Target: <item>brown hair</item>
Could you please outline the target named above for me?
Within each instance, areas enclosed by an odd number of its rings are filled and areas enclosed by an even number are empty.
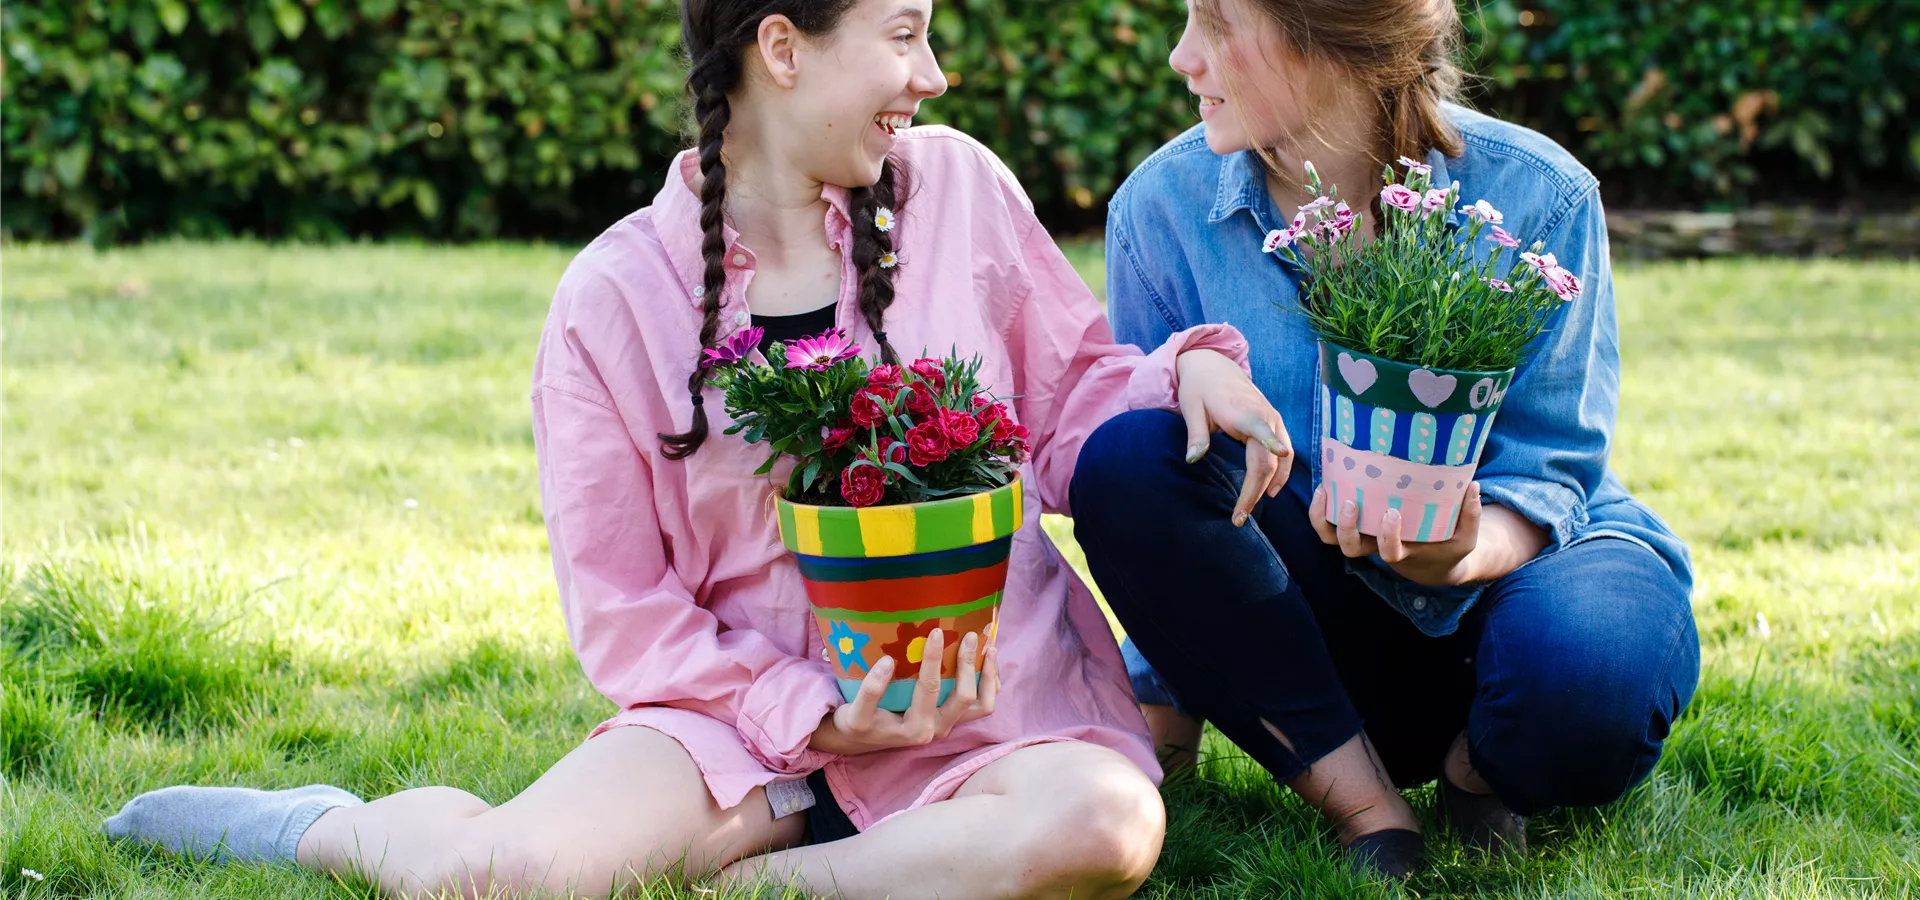
[[[1371,151],[1382,164],[1401,156],[1420,160],[1429,149],[1458,157],[1464,150],[1459,134],[1447,117],[1441,103],[1456,98],[1466,77],[1452,59],[1460,41],[1461,23],[1453,0],[1243,0],[1247,6],[1276,24],[1288,48],[1302,57],[1330,62],[1378,98],[1381,112],[1379,134]],[[1208,37],[1217,47],[1226,33],[1217,5],[1221,0],[1193,0]]]
[[[818,35],[831,32],[856,0],[681,0],[682,40],[690,61],[685,84],[692,97],[697,134],[696,145],[704,181],[701,187],[704,272],[700,345],[688,384],[693,411],[691,428],[679,434],[660,434],[666,459],[679,460],[688,457],[703,444],[710,431],[702,394],[707,374],[703,366],[704,350],[715,346],[723,291],[727,280],[723,260],[726,249],[723,229],[726,183],[722,144],[731,111],[728,95],[740,87],[744,72],[743,53],[756,42],[761,21],[772,15],[786,15],[803,34]],[[884,313],[894,299],[893,275],[897,267],[881,267],[880,258],[893,249],[892,236],[876,228],[876,210],[890,207],[898,223],[906,192],[896,181],[906,173],[890,159],[884,163],[876,185],[849,190],[848,201],[853,233],[851,256],[859,275],[859,309],[880,345],[882,362],[897,363],[898,359],[884,332]]]

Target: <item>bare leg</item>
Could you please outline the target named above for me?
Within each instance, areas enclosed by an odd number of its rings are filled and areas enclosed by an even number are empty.
[[[1335,828],[1342,847],[1362,836],[1387,829],[1420,830],[1411,808],[1393,785],[1371,743],[1362,732],[1319,760],[1288,783],[1289,787],[1323,814]],[[1285,743],[1285,738],[1269,724],[1269,729]]]
[[[848,898],[1071,898],[1079,900],[1126,897],[1150,875],[1164,836],[1165,812],[1156,788],[1135,765],[1111,750],[1083,743],[1052,743],[1022,748],[976,772],[952,798],[904,813],[850,839],[755,857],[729,866],[722,879],[735,884],[763,877],[776,884],[795,884],[825,895]]]
[[[1141,704],[1139,708],[1144,716],[1164,770],[1170,775],[1177,770],[1189,768],[1197,761],[1203,733],[1204,724],[1201,720],[1181,714],[1175,706],[1158,704]]]
[[[1466,732],[1463,730],[1455,739],[1449,749],[1443,768],[1444,777],[1455,786],[1472,794],[1483,795],[1492,794],[1493,790],[1471,765]]]
[[[577,891],[582,896],[603,897],[634,881],[673,874],[684,864],[684,877],[701,877],[750,854],[794,844],[804,837],[802,816],[775,821],[760,789],[731,810],[717,808],[691,758],[676,740],[646,727],[619,727],[576,748],[518,796],[495,809],[469,793],[444,786],[409,790],[356,807],[335,808],[322,816],[301,839],[296,856],[301,865],[332,873],[360,872],[377,880],[384,894],[415,898],[446,890],[479,897],[491,889]]]

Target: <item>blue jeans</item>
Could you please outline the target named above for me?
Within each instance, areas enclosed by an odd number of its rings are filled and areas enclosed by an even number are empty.
[[[1069,497],[1091,572],[1130,637],[1124,651],[1141,702],[1172,703],[1209,722],[1284,783],[1365,729],[1395,783],[1406,788],[1438,777],[1447,749],[1464,728],[1473,766],[1509,808],[1525,816],[1551,807],[1600,805],[1622,796],[1653,769],[1671,725],[1688,704],[1698,679],[1699,643],[1687,591],[1660,557],[1639,543],[1617,538],[1589,539],[1544,556],[1491,583],[1454,634],[1429,638],[1358,579],[1339,550],[1322,542],[1308,519],[1309,470],[1297,465],[1280,497],[1261,500],[1246,528],[1234,528],[1229,519],[1244,473],[1244,448],[1219,435],[1203,461],[1184,462],[1185,425],[1174,413],[1141,410],[1108,421],[1085,443]],[[1263,727],[1263,719],[1287,737],[1285,744]]]

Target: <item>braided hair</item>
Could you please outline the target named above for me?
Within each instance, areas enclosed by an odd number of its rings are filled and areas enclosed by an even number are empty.
[[[697,151],[702,176],[700,225],[703,233],[701,248],[704,265],[701,300],[700,346],[687,384],[693,412],[690,429],[676,434],[660,433],[666,459],[681,460],[693,454],[707,439],[710,424],[704,406],[704,350],[714,348],[720,324],[719,312],[726,283],[724,221],[726,169],[721,148],[731,114],[729,96],[741,86],[744,71],[743,52],[756,41],[760,24],[767,16],[784,15],[804,34],[822,34],[831,31],[856,0],[681,0],[682,37],[689,59],[686,87],[692,99]],[[881,264],[894,249],[892,234],[877,227],[876,216],[880,209],[893,210],[896,220],[906,192],[896,182],[905,169],[888,158],[875,185],[848,191],[854,239],[851,253],[859,278],[858,295],[860,313],[880,344],[882,363],[898,363],[898,357],[884,332],[884,315],[894,298],[893,276],[898,263]]]

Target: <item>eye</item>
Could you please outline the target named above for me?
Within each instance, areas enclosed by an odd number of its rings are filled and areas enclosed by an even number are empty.
[[[895,36],[894,40],[899,41],[905,44],[910,44],[917,36],[913,31],[909,30]]]

